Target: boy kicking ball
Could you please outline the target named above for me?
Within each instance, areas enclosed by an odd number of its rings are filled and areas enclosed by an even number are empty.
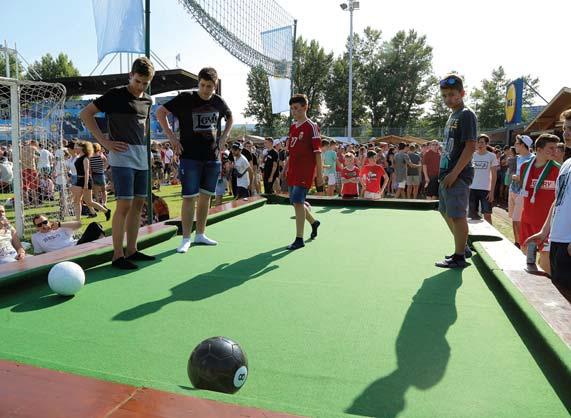
[[[290,202],[294,206],[296,222],[296,237],[293,243],[288,246],[287,250],[294,250],[304,247],[304,225],[306,219],[311,226],[312,230],[310,237],[314,239],[317,235],[317,230],[320,224],[312,215],[305,204],[305,199],[316,172],[316,184],[318,192],[323,192],[323,184],[321,150],[321,138],[319,126],[307,117],[308,101],[307,96],[300,94],[296,94],[289,101],[290,108],[294,123],[291,125],[287,142],[287,147],[289,154],[289,159],[287,175],[287,181],[289,189]]]

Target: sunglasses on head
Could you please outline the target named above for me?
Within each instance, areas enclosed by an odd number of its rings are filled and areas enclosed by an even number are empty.
[[[440,81],[440,87],[443,88],[456,85],[456,84],[460,82],[456,77],[447,77],[447,78]]]
[[[43,225],[47,225],[49,221],[47,220],[45,220],[39,223],[35,223],[36,228],[37,227],[41,227]]]

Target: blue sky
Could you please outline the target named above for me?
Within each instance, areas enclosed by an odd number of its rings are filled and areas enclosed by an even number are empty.
[[[391,37],[397,30],[413,28],[427,36],[429,44],[434,47],[434,71],[438,76],[454,69],[465,75],[468,86],[475,86],[498,65],[502,64],[511,78],[530,73],[541,78],[540,92],[549,100],[564,86],[571,86],[571,74],[566,67],[569,60],[565,60],[567,31],[564,19],[558,20],[558,16],[564,16],[567,3],[556,0],[543,0],[540,7],[522,7],[520,1],[481,0],[468,6],[464,2],[404,0],[389,2],[378,0],[361,0],[361,10],[355,13],[355,32],[362,31],[364,27],[371,26],[382,30],[385,39]],[[84,75],[89,74],[98,61],[93,13],[91,0],[2,0],[0,8],[0,41],[7,40],[11,47],[16,41],[20,53],[30,62],[39,59],[43,54],[65,52]],[[181,67],[194,73],[204,66],[215,66],[223,79],[224,97],[233,110],[238,122],[244,122],[242,112],[247,100],[246,77],[249,69],[219,46],[187,13],[177,0],[152,0],[152,48],[171,68],[175,68],[175,55],[181,53]],[[339,8],[340,0],[277,0],[281,5],[298,20],[298,33],[306,38],[318,40],[326,50],[341,54],[348,32],[348,14]],[[106,72],[118,72],[119,67],[117,63]]]

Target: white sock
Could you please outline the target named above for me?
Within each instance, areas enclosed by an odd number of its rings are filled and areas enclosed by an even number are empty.
[[[210,239],[204,234],[198,234],[198,232],[195,236],[194,243],[206,245],[217,245],[218,243],[219,242]]]
[[[177,250],[178,253],[186,253],[189,249],[191,244],[191,240],[189,236],[188,238],[183,238],[181,243]]]

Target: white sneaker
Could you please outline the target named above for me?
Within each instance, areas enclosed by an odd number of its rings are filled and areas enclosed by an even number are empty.
[[[190,238],[183,238],[181,243],[179,247],[176,249],[177,253],[186,253],[189,249],[191,245],[191,241]]]
[[[194,242],[195,244],[204,245],[217,245],[218,243],[219,242],[210,239],[204,234],[196,234],[195,237]]]

